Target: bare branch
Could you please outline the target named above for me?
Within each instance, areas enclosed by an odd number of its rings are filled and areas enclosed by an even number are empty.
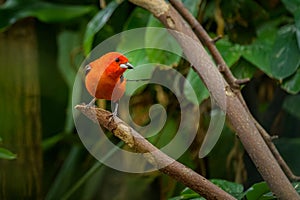
[[[190,25],[194,29],[197,36],[207,47],[218,66],[219,70],[223,73],[225,78],[231,87],[235,92],[240,101],[248,112],[249,115],[253,120],[258,130],[267,144],[271,151],[274,156],[281,167],[290,180],[299,180],[300,177],[294,175],[280,154],[270,138],[270,135],[263,129],[252,115],[248,109],[244,100],[239,90],[240,86],[251,80],[247,78],[243,79],[236,79],[231,72],[215,45],[215,42],[220,39],[220,36],[212,40],[206,32],[201,25],[191,14],[184,6],[182,3],[177,0],[170,0],[170,2],[178,11]]]
[[[220,35],[216,37],[211,40],[211,42],[215,44],[215,43],[221,39],[222,39],[222,36]]]
[[[299,195],[297,193],[280,167],[256,126],[254,118],[251,115],[242,97],[239,92],[236,92],[236,88],[240,86],[236,84],[236,80],[231,73],[229,69],[224,71],[225,75],[224,76],[229,84],[229,86],[225,80],[220,85],[220,73],[211,59],[203,47],[201,48],[185,41],[180,37],[174,35],[174,36],[182,47],[184,53],[193,65],[197,62],[197,66],[193,66],[196,71],[210,92],[212,97],[221,108],[226,111],[228,119],[238,135],[246,150],[262,176],[267,183],[274,194],[280,199],[300,199]],[[130,1],[147,9],[150,5],[149,2],[162,5],[163,7],[167,7],[169,8],[158,16],[154,15],[166,26],[164,27],[177,31],[194,39],[197,38],[191,28],[187,26],[184,20],[171,5],[167,6],[167,3],[163,0],[153,0],[149,1],[141,0],[130,0]],[[212,44],[210,39],[204,29],[196,23],[191,23],[194,30],[203,30],[198,34],[203,34],[202,41],[209,41],[209,44]],[[220,65],[227,66],[217,49],[213,45],[207,46],[214,55],[218,55],[217,60]],[[220,93],[220,89],[226,92],[226,100]],[[198,43],[200,41],[195,40],[194,43]],[[150,13],[154,11],[149,8]],[[173,3],[176,0],[169,0]]]
[[[95,122],[97,122],[113,133],[116,136],[122,140],[131,148],[137,152],[142,153],[147,161],[155,167],[160,171],[170,176],[190,188],[204,197],[208,199],[236,199],[200,175],[193,171],[193,170],[174,160],[162,152],[154,146],[133,129],[120,119],[117,117],[112,118],[112,114],[109,112],[100,108],[90,107],[82,105],[77,105],[75,108],[79,110],[89,118]],[[166,163],[172,163],[167,165],[166,167]],[[165,166],[161,168],[160,166]]]
[[[293,181],[300,181],[300,176],[298,176],[294,175],[294,174],[288,166],[287,164],[278,151],[272,140],[275,138],[277,138],[277,136],[275,136],[271,137],[261,126],[259,123],[256,123],[256,126],[257,128],[260,132],[262,136],[266,142],[272,152],[274,156],[277,160],[282,169],[290,180]]]

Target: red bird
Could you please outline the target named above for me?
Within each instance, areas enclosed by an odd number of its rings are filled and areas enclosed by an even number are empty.
[[[85,78],[85,85],[88,91],[94,98],[88,105],[92,106],[97,99],[101,99],[110,100],[116,103],[116,107],[113,113],[115,115],[117,114],[118,104],[118,100],[124,95],[126,84],[126,80],[123,76],[123,73],[128,69],[133,69],[133,67],[128,61],[126,57],[120,53],[116,52],[111,52],[102,56],[98,59],[86,65],[85,70],[86,77]]]

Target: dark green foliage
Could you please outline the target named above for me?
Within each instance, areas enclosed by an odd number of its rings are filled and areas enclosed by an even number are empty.
[[[113,199],[119,198],[152,199],[156,198],[176,200],[181,199],[203,199],[198,194],[169,178],[154,172],[144,175],[135,175],[117,172],[101,164],[86,151],[76,132],[72,115],[73,103],[80,99],[81,90],[72,91],[76,75],[84,59],[99,43],[120,32],[143,27],[163,27],[161,23],[146,10],[135,6],[126,0],[107,0],[105,8],[99,8],[99,0],[77,1],[62,0],[56,1],[22,0],[8,0],[0,8],[0,31],[4,32],[17,22],[25,18],[34,18],[39,50],[39,67],[42,120],[44,167],[43,187],[45,199],[99,199],[98,197]],[[299,175],[300,163],[299,155],[300,109],[300,0],[269,1],[235,0],[204,1],[198,0],[183,0],[186,6],[212,36],[220,29],[224,37],[215,44],[236,78],[250,78],[250,83],[243,87],[242,91],[251,111],[269,132],[280,136],[276,144],[293,171]],[[201,161],[198,157],[199,143],[198,141],[178,159],[183,163],[203,174],[215,184],[238,199],[276,199],[268,187],[260,178],[250,182],[244,177],[236,181],[237,173],[247,171],[248,177],[258,173],[256,169],[237,164],[238,156],[245,153],[235,136],[230,125],[226,124],[219,140],[212,152]],[[160,71],[149,68],[145,69],[150,77],[141,77],[138,70],[135,74],[125,74],[130,80],[136,77],[149,78],[155,73],[162,73],[171,68],[175,69],[184,75],[191,85],[182,84],[179,89],[183,97],[190,101],[189,106],[193,106],[199,102],[201,106],[201,114],[199,138],[207,128],[211,117],[209,100],[209,93],[199,77],[185,60],[181,59],[182,51],[175,40],[169,36],[167,31],[158,35],[148,30],[133,41],[123,37],[113,45],[114,50],[123,52],[139,43],[147,45],[165,45],[174,52],[152,48],[134,50],[127,55],[131,63],[138,68],[143,64],[154,62],[165,65]],[[165,97],[169,101],[165,106],[168,116],[166,123],[159,133],[147,139],[159,147],[166,145],[174,137],[180,120],[178,101],[173,101],[174,97],[169,90],[151,85],[144,85],[134,92],[134,83],[129,83],[126,94],[134,93],[130,110],[133,118],[140,126],[149,124],[148,110],[152,104],[162,103]],[[17,155],[2,147],[6,140],[2,141],[0,132],[0,159],[18,159]],[[216,20],[216,11],[220,11],[224,26],[220,25]],[[197,100],[191,97],[192,90],[196,92]],[[299,194],[299,183],[293,183]],[[176,82],[175,77],[166,77],[166,79]],[[116,149],[112,149],[107,156],[112,156]],[[120,142],[114,138],[113,142]],[[125,148],[119,143],[120,148]]]

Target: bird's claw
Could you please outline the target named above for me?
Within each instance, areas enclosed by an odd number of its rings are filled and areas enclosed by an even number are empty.
[[[109,127],[111,123],[114,122],[114,118],[116,117],[116,113],[115,115],[114,112],[112,113],[111,114],[107,116],[108,121],[108,125]]]
[[[94,99],[91,99],[93,100],[89,103],[88,104],[84,103],[80,104],[88,108],[95,108],[96,107],[95,103],[96,99],[95,97]]]

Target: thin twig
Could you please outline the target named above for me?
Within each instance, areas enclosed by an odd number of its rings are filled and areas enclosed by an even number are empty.
[[[180,182],[184,184],[205,198],[210,199],[236,199],[230,195],[203,177],[195,172],[193,170],[174,160],[159,150],[133,129],[120,119],[116,117],[111,118],[112,114],[109,112],[100,108],[91,107],[82,105],[77,105],[75,108],[80,111],[93,121],[98,123],[110,131],[116,136],[122,140],[133,150],[139,153],[143,154],[146,160],[160,171],[166,174]]]
[[[266,142],[268,146],[272,152],[274,156],[277,160],[282,169],[290,180],[293,181],[298,181],[300,180],[300,176],[296,176],[291,170],[288,166],[287,164],[278,151],[278,150],[272,141],[273,137],[271,137],[259,123],[255,123],[256,126],[259,131]]]
[[[222,36],[220,35],[216,37],[211,40],[211,42],[215,43],[221,39],[222,39]]]

